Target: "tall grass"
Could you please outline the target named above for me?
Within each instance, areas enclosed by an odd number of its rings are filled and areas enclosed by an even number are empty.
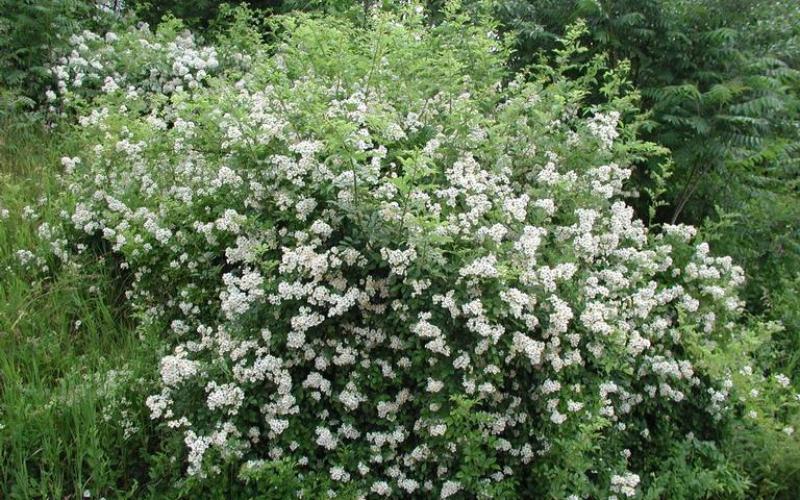
[[[108,370],[124,368],[132,374],[152,359],[146,340],[137,338],[116,305],[116,277],[104,264],[78,269],[65,266],[51,278],[38,277],[21,267],[14,252],[38,245],[34,230],[42,222],[54,222],[59,216],[52,201],[59,190],[56,176],[62,151],[76,146],[34,123],[22,123],[6,119],[0,126],[0,205],[9,211],[8,217],[0,221],[0,409],[0,498],[80,498],[88,491],[94,498],[98,493],[134,491],[138,466],[136,439],[122,445],[123,436],[106,405],[114,373]],[[31,206],[38,215],[32,219],[23,215],[25,206]],[[135,414],[140,401],[130,406]]]

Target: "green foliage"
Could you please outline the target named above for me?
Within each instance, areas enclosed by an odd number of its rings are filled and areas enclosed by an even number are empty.
[[[742,35],[747,38],[749,46],[756,48],[759,52],[772,57],[777,57],[796,69],[800,69],[800,4],[792,1],[774,0],[753,0],[744,3],[738,11],[742,22]]]
[[[243,465],[239,474],[239,478],[244,481],[245,485],[251,489],[250,494],[272,498],[289,498],[304,488],[302,482],[298,479],[294,464],[288,459],[261,462],[263,463],[251,463]]]
[[[643,499],[653,500],[667,498],[724,498],[728,499],[747,498],[747,492],[750,485],[748,477],[741,472],[734,461],[728,456],[713,442],[699,440],[693,436],[687,436],[683,440],[677,439],[672,443],[672,448],[664,460],[657,464],[658,472],[649,487],[642,495]]]
[[[746,476],[748,481],[747,496],[762,498],[791,498],[800,483],[800,469],[797,462],[800,451],[800,436],[795,431],[800,421],[800,395],[783,372],[777,370],[783,364],[773,358],[772,338],[783,334],[784,327],[778,323],[752,321],[742,332],[741,336],[726,344],[708,342],[694,332],[686,332],[692,339],[689,345],[708,372],[728,376],[735,413],[726,423],[725,439],[720,443],[720,451],[726,457],[723,462],[728,469],[730,461]],[[732,481],[728,486],[737,485],[737,489],[741,487],[741,481]],[[730,370],[738,365],[739,370]]]
[[[513,393],[521,380],[532,388],[519,392],[532,422],[519,423],[542,446],[523,474],[501,474],[514,461],[497,452],[509,443],[494,432],[499,404],[463,391],[460,378],[432,361],[434,355],[408,348],[412,372],[396,384],[365,365],[329,378],[339,388],[356,379],[371,403],[392,401],[394,390],[408,383],[419,402],[390,417],[411,430],[417,417],[446,424],[442,438],[409,434],[432,448],[463,494],[479,498],[605,496],[635,471],[641,498],[790,498],[800,487],[800,400],[784,374],[800,375],[800,207],[798,199],[799,7],[791,2],[736,0],[541,0],[497,2],[429,2],[426,18],[391,1],[250,1],[251,8],[202,1],[126,2],[159,29],[115,26],[115,41],[79,34],[84,27],[107,26],[91,1],[0,1],[0,167],[0,407],[0,496],[10,498],[94,496],[172,498],[324,497],[332,489],[349,499],[370,486],[354,473],[354,464],[371,460],[373,451],[355,441],[328,453],[315,448],[311,418],[323,411],[375,431],[383,429],[363,403],[355,414],[314,403],[300,390],[301,412],[283,438],[300,441],[301,452],[266,458],[267,441],[250,448],[244,431],[264,423],[263,400],[274,388],[245,386],[244,411],[229,418],[243,429],[232,448],[212,448],[202,465],[215,473],[213,480],[186,476],[185,435],[165,423],[155,423],[143,401],[161,389],[157,364],[185,339],[170,320],[184,298],[204,305],[203,321],[230,329],[235,342],[258,340],[253,328],[269,322],[274,352],[284,354],[289,319],[298,304],[278,310],[264,303],[236,321],[221,320],[219,276],[240,272],[223,257],[235,242],[206,240],[190,222],[218,222],[230,206],[247,216],[247,238],[261,238],[252,263],[267,278],[279,273],[281,259],[268,237],[281,226],[280,245],[296,245],[309,231],[285,205],[308,195],[320,204],[314,215],[331,228],[335,246],[364,252],[363,276],[346,274],[331,282],[389,279],[386,292],[406,308],[375,318],[369,326],[402,333],[432,301],[417,298],[381,259],[379,248],[417,248],[420,260],[409,267],[408,276],[465,301],[481,289],[488,316],[500,323],[508,307],[497,295],[521,277],[506,242],[474,243],[442,230],[449,222],[419,202],[445,183],[443,170],[468,150],[482,163],[512,172],[512,184],[533,198],[554,197],[563,213],[534,222],[569,226],[582,206],[607,211],[608,200],[563,181],[543,191],[534,176],[554,153],[570,172],[614,162],[639,168],[622,190],[655,232],[668,221],[697,223],[716,253],[730,255],[747,270],[746,298],[753,317],[722,313],[708,332],[679,306],[668,314],[680,327],[657,339],[659,354],[691,361],[696,378],[679,387],[688,397],[675,405],[648,398],[625,410],[624,424],[595,398],[602,380],[616,381],[636,395],[663,382],[626,354],[627,328],[604,336],[606,354],[583,365],[547,372],[502,364],[508,360],[493,350],[472,364],[500,363],[504,370],[492,382]],[[66,227],[78,201],[92,205],[103,188],[175,232],[174,248],[161,247],[135,218],[120,221],[101,203],[92,216],[129,239],[115,251],[102,235]],[[73,128],[65,120],[47,132],[32,111],[53,79],[49,65],[74,49],[85,59],[99,58],[102,67],[86,70],[80,61],[62,62],[67,91],[57,97],[63,120],[104,110],[100,124]],[[319,167],[338,176],[299,185],[278,175],[263,182],[275,155],[294,156],[294,140],[323,138]],[[582,409],[557,426],[538,391],[547,376],[563,382]],[[170,396],[196,429],[210,429],[217,417],[205,409],[206,380]],[[455,281],[453,272],[487,249],[500,256],[497,283]],[[275,123],[251,116],[265,95],[293,128],[288,137],[259,135]],[[608,151],[586,122],[618,112],[618,136]],[[229,380],[234,360],[221,355],[202,361],[211,380]],[[549,265],[569,263],[576,250],[546,241],[540,258]],[[248,181],[239,189],[208,189],[221,165]],[[334,325],[307,333],[327,340],[312,347],[327,356],[343,333]],[[655,238],[675,246],[675,262],[695,260],[694,248],[671,240],[674,228]],[[60,156],[83,157],[80,179],[61,176]],[[581,287],[567,282],[556,291],[582,313]],[[456,346],[470,335],[462,323],[435,317],[454,338]],[[172,63],[191,50],[200,62],[189,77]],[[351,483],[332,480],[331,464],[345,464],[354,475]],[[395,210],[375,195],[394,192],[399,223],[382,220]],[[106,174],[123,186],[145,174],[148,188],[105,186]],[[446,383],[439,397],[423,390],[430,375]],[[170,197],[175,187],[196,190],[196,203]],[[355,146],[365,132],[388,156]],[[652,277],[671,285],[680,284],[687,269]],[[268,18],[264,13],[315,10],[314,15]],[[353,115],[327,114],[332,96]],[[176,263],[186,256],[203,270],[188,272]],[[51,254],[68,248],[77,259],[66,263]],[[498,208],[485,216],[514,228]],[[203,39],[187,36],[186,25],[203,28]],[[132,281],[143,296],[125,300]],[[499,42],[490,12],[504,24]],[[358,323],[364,317],[348,313],[341,324]],[[302,359],[290,369],[304,378]],[[397,125],[423,117],[407,131]],[[181,181],[184,167],[197,173]],[[374,179],[391,176],[378,190]]]
[[[93,0],[0,0],[0,87],[21,89],[29,96],[37,100],[42,100],[45,85],[50,78],[48,68],[57,49],[65,45],[70,35],[100,22],[101,13]]]
[[[223,2],[216,0],[125,0],[125,8],[134,11],[138,18],[154,26],[158,25],[165,16],[172,16],[181,19],[189,25],[198,28],[205,28],[218,17],[220,13],[225,11],[226,6],[241,4],[257,9],[273,10],[282,6],[285,0],[231,0],[227,2]]]
[[[0,127],[0,267],[3,276],[0,286],[0,483],[2,498],[81,498],[85,490],[123,497],[147,477],[142,467],[148,450],[149,422],[138,400],[145,395],[138,393],[143,368],[155,362],[152,342],[135,337],[120,302],[120,288],[110,263],[101,259],[82,269],[58,266],[56,262],[45,263],[58,272],[43,280],[20,269],[17,250],[37,247],[37,226],[58,223],[59,213],[51,200],[59,196],[60,188],[56,176],[60,155],[73,149],[76,143],[25,119],[15,122],[3,121]]]
[[[503,469],[496,460],[494,451],[501,441],[485,431],[493,422],[493,416],[490,412],[477,409],[478,402],[461,396],[455,396],[452,400],[452,408],[449,416],[445,421],[452,440],[461,451],[448,466],[456,470],[455,477],[467,492],[471,492],[477,498],[504,498],[512,496],[518,489],[518,481],[515,477],[505,478],[500,481],[486,480]]]

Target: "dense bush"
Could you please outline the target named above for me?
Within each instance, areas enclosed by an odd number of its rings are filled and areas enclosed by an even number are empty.
[[[63,158],[62,224],[41,224],[38,231],[51,256],[19,250],[19,266],[55,270],[105,261],[129,280],[125,297],[141,337],[162,339],[160,370],[123,390],[141,393],[164,441],[147,460],[155,473],[166,474],[172,462],[186,472],[180,491],[282,496],[298,490],[314,498],[331,491],[342,496],[569,496],[742,496],[747,480],[716,447],[744,413],[768,420],[768,428],[781,432],[798,404],[785,376],[747,367],[747,342],[767,330],[745,333],[737,325],[743,271],[727,257],[715,257],[689,226],[668,224],[647,229],[624,201],[632,165],[664,151],[636,138],[642,123],[623,66],[609,69],[601,56],[581,62],[581,26],[569,31],[549,67],[539,66],[528,81],[505,72],[509,50],[488,18],[472,22],[452,6],[433,27],[411,5],[392,14],[376,12],[363,29],[339,18],[283,17],[273,21],[276,43],[263,47],[257,35],[241,25],[228,32],[227,47],[247,46],[245,53],[200,47],[173,20],[154,32],[139,27],[102,36],[85,33],[74,39],[75,49],[59,65],[54,106],[80,115],[73,134],[84,142],[80,152]],[[120,412],[117,421],[133,436],[147,428]],[[767,402],[756,396],[762,385],[771,387]]]

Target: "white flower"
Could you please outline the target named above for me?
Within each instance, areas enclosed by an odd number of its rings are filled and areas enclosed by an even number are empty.
[[[776,374],[774,377],[777,383],[782,387],[787,387],[789,386],[791,382],[789,378],[786,375],[782,374]]]
[[[206,387],[207,397],[207,405],[210,410],[214,410],[223,407],[228,414],[233,415],[237,413],[244,400],[244,393],[241,388],[232,383],[219,385],[214,381],[210,381]]]
[[[444,382],[430,378],[428,378],[427,384],[426,391],[432,393],[437,393],[444,388]]]
[[[620,135],[616,129],[620,116],[619,112],[612,111],[606,114],[602,113],[597,113],[588,121],[588,127],[591,133],[596,136],[601,143],[606,148],[611,148],[615,139]]]
[[[336,481],[347,482],[350,480],[350,474],[345,471],[342,467],[337,466],[335,467],[331,467],[329,471],[330,476],[332,480]]]
[[[109,76],[104,79],[104,84],[101,89],[105,93],[111,93],[120,89],[113,77]]]
[[[504,210],[510,214],[514,220],[521,222],[525,220],[527,215],[527,206],[530,200],[529,195],[524,194],[518,198],[511,198],[504,201]]]
[[[555,410],[551,413],[550,419],[554,424],[560,425],[567,420],[567,416]]]
[[[169,355],[162,358],[160,363],[161,379],[165,386],[174,386],[187,379],[192,377],[198,373],[199,367],[198,363],[186,358],[186,353],[180,352],[176,355]]]
[[[640,481],[640,477],[638,475],[626,472],[622,475],[613,475],[611,479],[611,491],[621,494],[628,497],[632,497],[636,495],[636,488]]]
[[[329,429],[322,427],[317,427],[315,431],[317,435],[316,443],[327,450],[331,450],[336,449],[338,445],[338,441]]]
[[[447,425],[445,424],[435,424],[430,427],[429,432],[431,436],[440,436],[444,435],[447,431]]]
[[[413,263],[417,256],[416,252],[412,247],[405,250],[392,250],[385,248],[381,248],[381,256],[390,264],[392,273],[399,276],[404,276],[409,266]]]
[[[375,481],[371,486],[370,491],[380,496],[389,496],[392,490],[388,483],[384,481]]]
[[[457,493],[462,489],[461,483],[456,481],[449,480],[444,482],[440,494],[440,498],[444,499],[448,498]]]
[[[513,339],[514,349],[524,354],[530,360],[531,364],[536,365],[540,364],[542,361],[542,355],[545,347],[544,343],[534,340],[519,332],[514,332]]]
[[[497,260],[495,255],[488,255],[488,256],[477,258],[468,265],[459,269],[459,274],[463,277],[468,277],[473,276],[478,277],[491,278],[499,276],[496,268]]]

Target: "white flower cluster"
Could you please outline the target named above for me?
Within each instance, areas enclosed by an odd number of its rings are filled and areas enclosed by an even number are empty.
[[[607,149],[613,145],[614,141],[619,135],[617,127],[621,115],[616,111],[612,111],[608,113],[595,113],[593,117],[588,121],[588,128],[593,135],[598,139],[603,146]]]
[[[47,90],[47,99],[54,111],[57,104],[66,105],[74,104],[76,95],[84,98],[91,97],[99,93],[105,94],[121,92],[130,97],[138,96],[147,92],[167,94],[192,90],[202,86],[209,77],[219,72],[221,66],[216,49],[212,46],[199,46],[193,34],[187,30],[170,39],[162,33],[153,33],[145,22],[119,33],[109,32],[102,36],[87,30],[70,36],[68,49],[57,60],[50,70],[55,80],[55,89]],[[136,51],[137,58],[135,66],[128,63],[132,51]]]
[[[626,497],[632,497],[636,495],[636,488],[640,481],[640,477],[638,475],[630,473],[624,473],[626,474],[612,476],[611,481],[611,490]]]

